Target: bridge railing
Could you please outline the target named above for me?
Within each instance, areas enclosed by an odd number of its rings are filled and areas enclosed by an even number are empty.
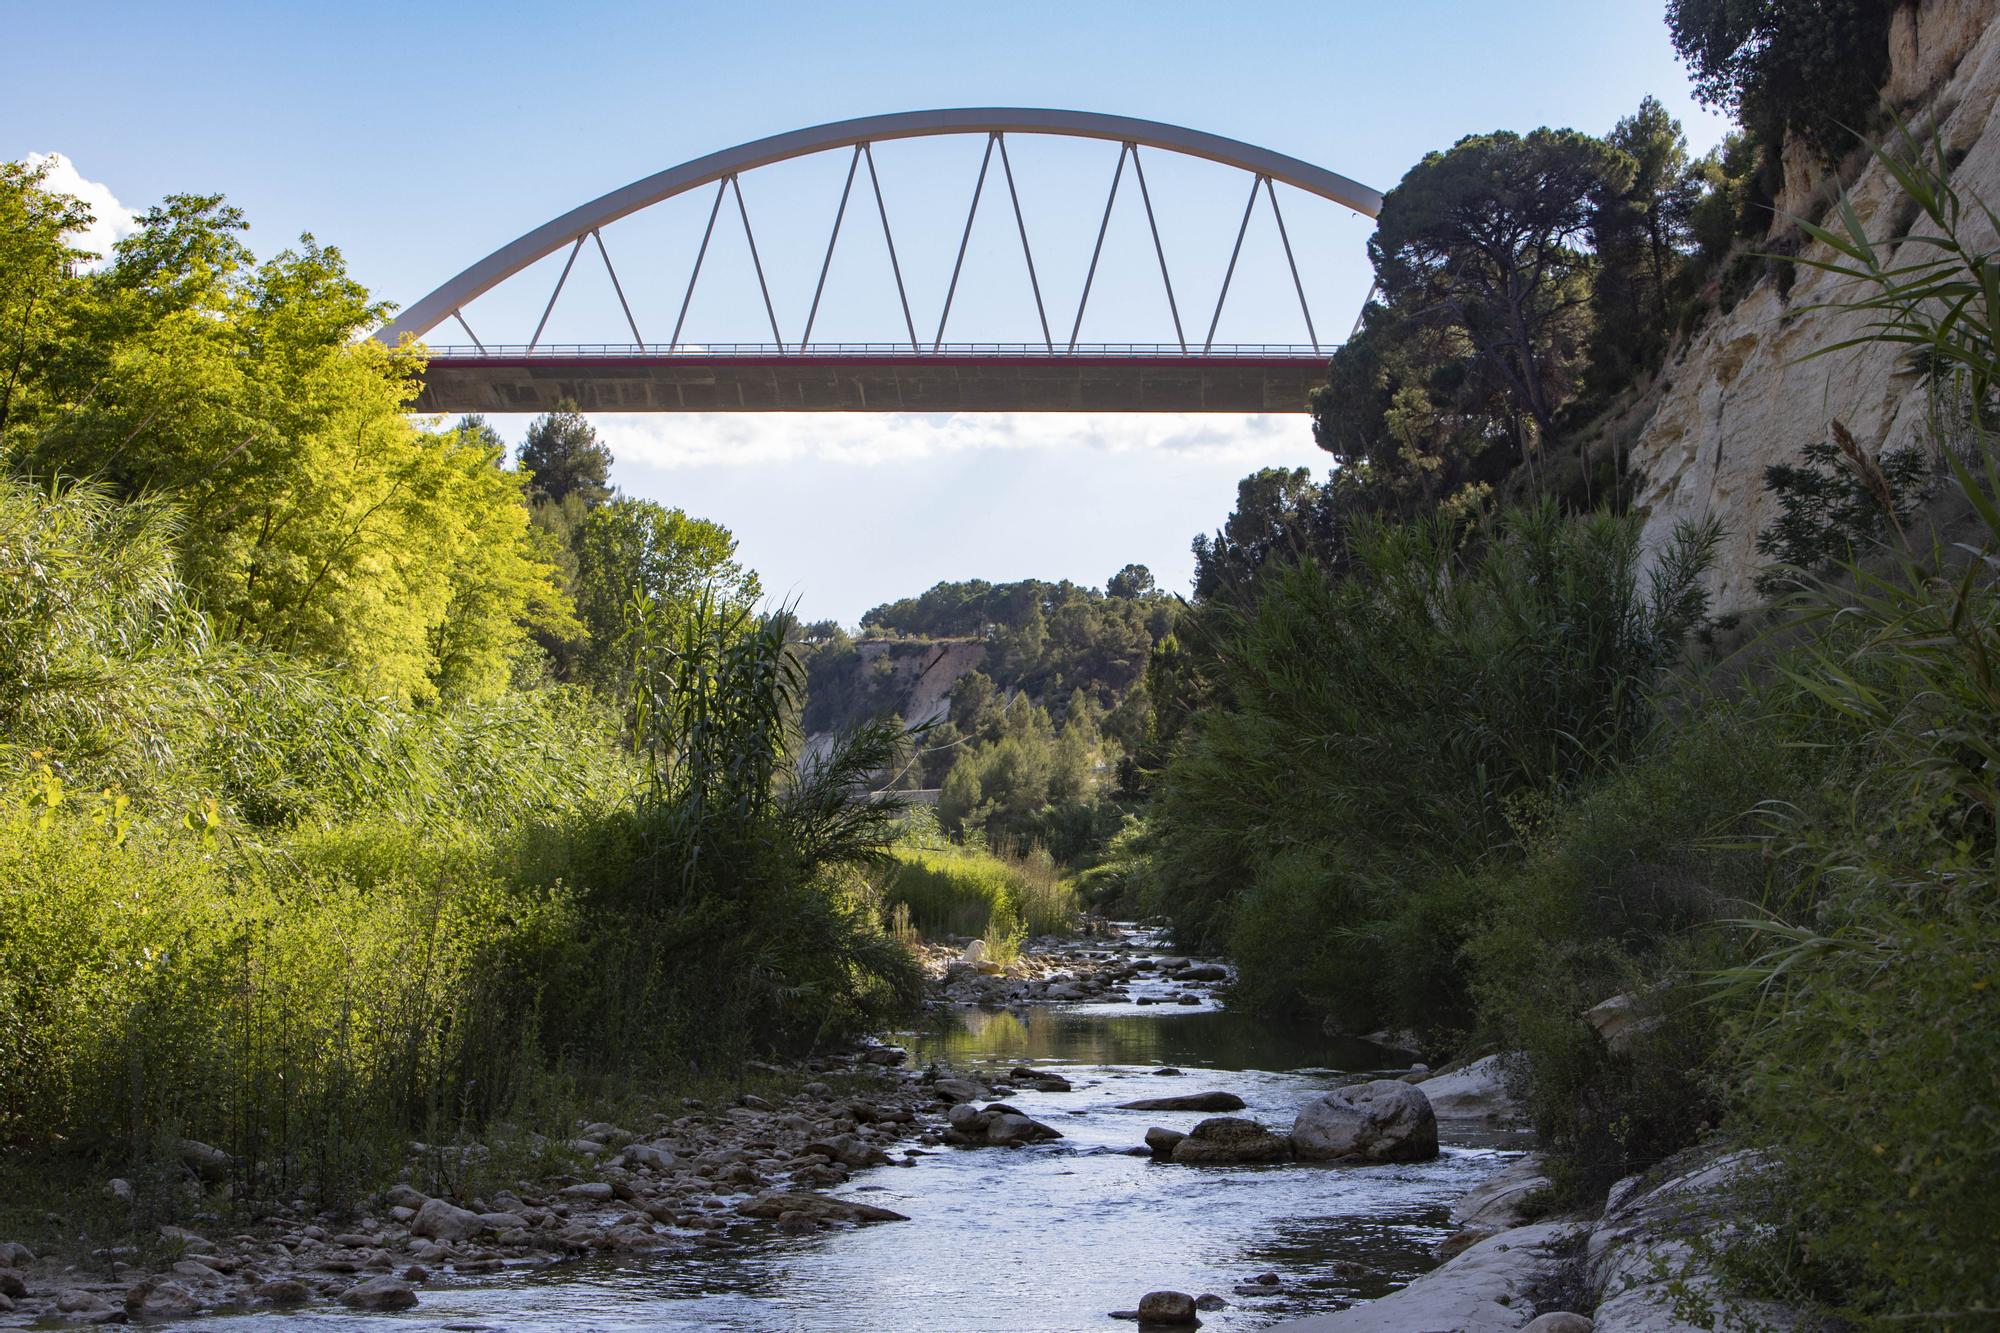
[[[427,356],[434,361],[512,359],[552,360],[634,358],[872,358],[926,360],[957,357],[1032,358],[1117,358],[1201,361],[1237,359],[1328,359],[1333,349],[1300,344],[1261,343],[1217,344],[1204,349],[1164,343],[1063,344],[990,342],[942,344],[934,349],[889,342],[817,342],[804,346],[768,343],[590,344],[524,344],[426,345]]]

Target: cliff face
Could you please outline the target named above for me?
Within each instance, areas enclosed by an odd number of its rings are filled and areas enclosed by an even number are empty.
[[[941,640],[922,642],[861,640],[857,645],[863,671],[892,671],[901,697],[895,711],[911,726],[940,721],[949,713],[949,691],[960,679],[985,663],[987,644],[970,640]]]
[[[1929,405],[1914,373],[1896,351],[1863,346],[1804,359],[1865,330],[1866,318],[1814,307],[1851,298],[1853,285],[1800,264],[1789,294],[1764,279],[1729,312],[1715,314],[1662,373],[1654,410],[1633,445],[1630,463],[1645,479],[1638,496],[1647,550],[1657,551],[1680,521],[1717,517],[1726,530],[1713,585],[1718,612],[1754,604],[1755,537],[1776,515],[1777,506],[1762,486],[1769,465],[1794,460],[1805,445],[1827,437],[1829,423],[1838,418],[1872,454],[1926,440]],[[1919,126],[1935,115],[1945,150],[1958,161],[1952,177],[1960,190],[2000,208],[2000,0],[1922,0],[1899,7],[1892,30],[1890,83],[1884,94]],[[1889,175],[1872,162],[1850,187],[1849,196],[1874,237],[1902,229],[1898,194]],[[1784,208],[1802,209],[1814,181],[1789,172]]]

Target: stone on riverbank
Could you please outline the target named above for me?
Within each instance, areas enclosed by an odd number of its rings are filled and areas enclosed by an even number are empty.
[[[1404,1162],[1427,1160],[1438,1155],[1436,1118],[1422,1089],[1390,1078],[1332,1090],[1309,1101],[1298,1111],[1291,1139],[1301,1159],[1321,1161]]]
[[[1240,1096],[1224,1091],[1210,1091],[1182,1095],[1140,1099],[1119,1105],[1117,1109],[1153,1111],[1227,1111],[1244,1109],[1246,1104]]]
[[[1490,1055],[1452,1072],[1432,1076],[1422,1080],[1421,1085],[1437,1117],[1444,1119],[1480,1119],[1499,1122],[1519,1119],[1519,1108],[1506,1089],[1502,1055]]]
[[[1173,1148],[1171,1160],[1176,1163],[1193,1165],[1279,1162],[1289,1160],[1294,1154],[1291,1140],[1251,1120],[1229,1117],[1211,1117],[1200,1122]]]
[[[482,1228],[480,1216],[469,1210],[458,1207],[440,1199],[429,1199],[421,1206],[410,1224],[411,1235],[439,1240],[462,1241],[476,1235]]]

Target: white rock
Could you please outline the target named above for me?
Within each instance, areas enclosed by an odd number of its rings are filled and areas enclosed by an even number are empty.
[[[1502,1122],[1519,1119],[1519,1108],[1505,1087],[1503,1056],[1491,1055],[1449,1073],[1433,1075],[1422,1082],[1421,1086],[1436,1115],[1443,1119],[1478,1119]]]

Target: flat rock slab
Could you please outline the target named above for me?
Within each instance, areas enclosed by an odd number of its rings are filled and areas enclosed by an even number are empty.
[[[1534,1290],[1558,1270],[1567,1241],[1577,1232],[1574,1224],[1551,1222],[1512,1230],[1483,1241],[1399,1291],[1348,1310],[1277,1324],[1267,1333],[1415,1333],[1432,1330],[1452,1330],[1456,1333],[1513,1333],[1524,1328],[1534,1319]]]
[[[1182,1095],[1146,1098],[1120,1104],[1117,1109],[1152,1111],[1227,1111],[1244,1109],[1246,1104],[1240,1096],[1224,1091],[1209,1091]]]

